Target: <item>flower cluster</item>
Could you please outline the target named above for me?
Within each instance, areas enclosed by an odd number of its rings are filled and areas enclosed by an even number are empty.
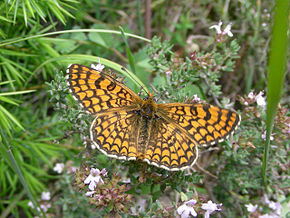
[[[248,95],[243,97],[239,96],[239,100],[241,103],[241,104],[245,106],[244,113],[246,116],[252,119],[251,117],[252,113],[256,118],[260,118],[261,116],[261,112],[265,112],[266,102],[265,97],[263,97],[264,93],[264,91],[261,91],[257,94],[255,94],[252,90]]]
[[[262,207],[260,207],[256,204],[254,205],[250,203],[251,204],[247,204],[244,206],[248,209],[247,210],[251,215],[251,217],[268,218],[278,218],[282,216],[282,207],[280,203],[269,200],[268,196],[265,194],[261,200],[262,202],[266,207],[271,209],[271,211],[270,213],[262,214],[261,215]],[[258,209],[260,210],[257,210]]]
[[[221,208],[222,204],[218,204],[214,203],[210,200],[206,203],[202,203],[201,206],[197,205],[197,201],[193,199],[190,200],[185,202],[179,207],[178,206],[177,212],[181,217],[182,218],[187,218],[192,216],[195,217],[197,216],[197,213],[194,208],[195,207],[196,209],[200,208],[203,210],[204,216],[205,218],[209,218],[212,213],[216,211],[221,211]]]
[[[263,98],[264,92],[265,91],[261,91],[257,94],[255,94],[252,90],[247,96],[243,98],[244,97],[240,97],[240,100],[243,105],[248,106],[252,105],[252,104],[256,103],[257,105],[258,106],[264,109],[266,105],[266,101],[264,96]]]
[[[61,174],[65,169],[68,174],[75,172],[77,168],[74,165],[73,167],[73,163],[72,161],[68,161],[64,164],[65,163],[56,163],[56,164],[53,169],[53,171],[58,172],[56,173]]]
[[[112,213],[123,212],[128,212],[131,204],[132,204],[132,199],[131,195],[125,193],[128,189],[125,184],[119,185],[121,178],[114,173],[111,178],[112,179],[108,178],[106,169],[100,170],[96,168],[88,168],[87,166],[83,165],[80,170],[75,171],[75,185],[82,191],[86,191],[85,195],[89,198],[90,204],[94,205],[99,208],[106,208],[110,205],[113,205],[110,212]]]
[[[39,207],[36,208],[36,209],[39,213],[41,210],[45,213],[47,212],[50,207],[51,209],[51,204],[49,202],[50,198],[51,200],[50,193],[51,192],[42,192],[41,198],[38,203],[39,203]],[[34,209],[34,206],[32,202],[30,200],[28,203],[28,206]]]

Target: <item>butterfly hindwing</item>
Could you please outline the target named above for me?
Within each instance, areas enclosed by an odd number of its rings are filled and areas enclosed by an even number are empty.
[[[118,159],[135,160],[137,156],[136,143],[138,135],[136,135],[135,130],[137,120],[135,114],[131,112],[121,111],[119,112],[106,114],[96,117],[91,126],[90,133],[93,144],[100,150],[108,156],[118,158]]]
[[[191,139],[177,128],[173,123],[169,123],[161,119],[153,120],[150,137],[148,139],[148,144],[147,148],[145,152],[145,161],[150,164],[172,171],[184,169],[194,164],[198,156],[198,148]]]

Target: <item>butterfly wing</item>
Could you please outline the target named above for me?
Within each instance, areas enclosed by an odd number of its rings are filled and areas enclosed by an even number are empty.
[[[117,110],[123,107],[127,107],[131,105],[137,101],[141,101],[140,97],[127,87],[121,83],[109,76],[94,69],[84,66],[76,64],[71,64],[67,69],[67,76],[68,86],[74,98],[85,108],[91,113],[94,114],[105,111],[110,109],[111,111],[115,109]]]
[[[179,125],[179,127],[186,131],[183,133],[190,136],[192,140],[196,142],[196,144],[205,146],[217,143],[222,141],[226,139],[236,128],[239,124],[240,120],[240,116],[235,112],[227,109],[223,109],[218,107],[206,104],[192,104],[172,103],[170,104],[159,104],[160,110],[158,111],[159,115],[169,121],[172,121]]]
[[[91,126],[90,131],[91,139],[94,145],[105,154],[110,157],[121,159],[130,160],[135,160],[137,156],[136,144],[138,139],[138,134],[136,131],[136,126],[138,126],[138,120],[133,112],[124,111],[120,111],[115,113],[104,114],[95,118]]]
[[[197,159],[198,155],[198,149],[196,144],[191,140],[189,136],[185,134],[181,131],[177,127],[175,123],[169,122],[161,118],[155,119],[152,122],[151,130],[149,134],[148,143],[146,147],[144,160],[149,164],[172,171],[182,170],[194,164]]]

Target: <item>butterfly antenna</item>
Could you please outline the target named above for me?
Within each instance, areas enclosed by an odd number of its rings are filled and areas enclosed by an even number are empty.
[[[141,86],[140,91],[140,93],[143,89],[144,91],[148,96],[149,94],[143,86],[143,85],[140,84],[136,79],[132,77],[130,73],[123,67],[121,67],[121,70],[125,71],[127,74],[128,76],[129,74],[130,79],[136,82],[139,86],[140,88]]]

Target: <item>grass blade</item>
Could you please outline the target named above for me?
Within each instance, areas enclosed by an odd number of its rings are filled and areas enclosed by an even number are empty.
[[[274,23],[272,31],[272,38],[270,52],[269,64],[268,69],[269,69],[267,90],[268,88],[267,99],[267,118],[266,123],[267,127],[267,134],[263,157],[263,164],[262,169],[263,181],[266,186],[267,184],[267,179],[266,174],[270,142],[270,138],[273,127],[274,118],[276,113],[278,104],[280,100],[282,90],[285,76],[286,68],[286,55],[288,43],[287,34],[289,23],[288,16],[289,18],[289,10],[290,2],[287,0],[277,0],[276,3],[274,19]]]

